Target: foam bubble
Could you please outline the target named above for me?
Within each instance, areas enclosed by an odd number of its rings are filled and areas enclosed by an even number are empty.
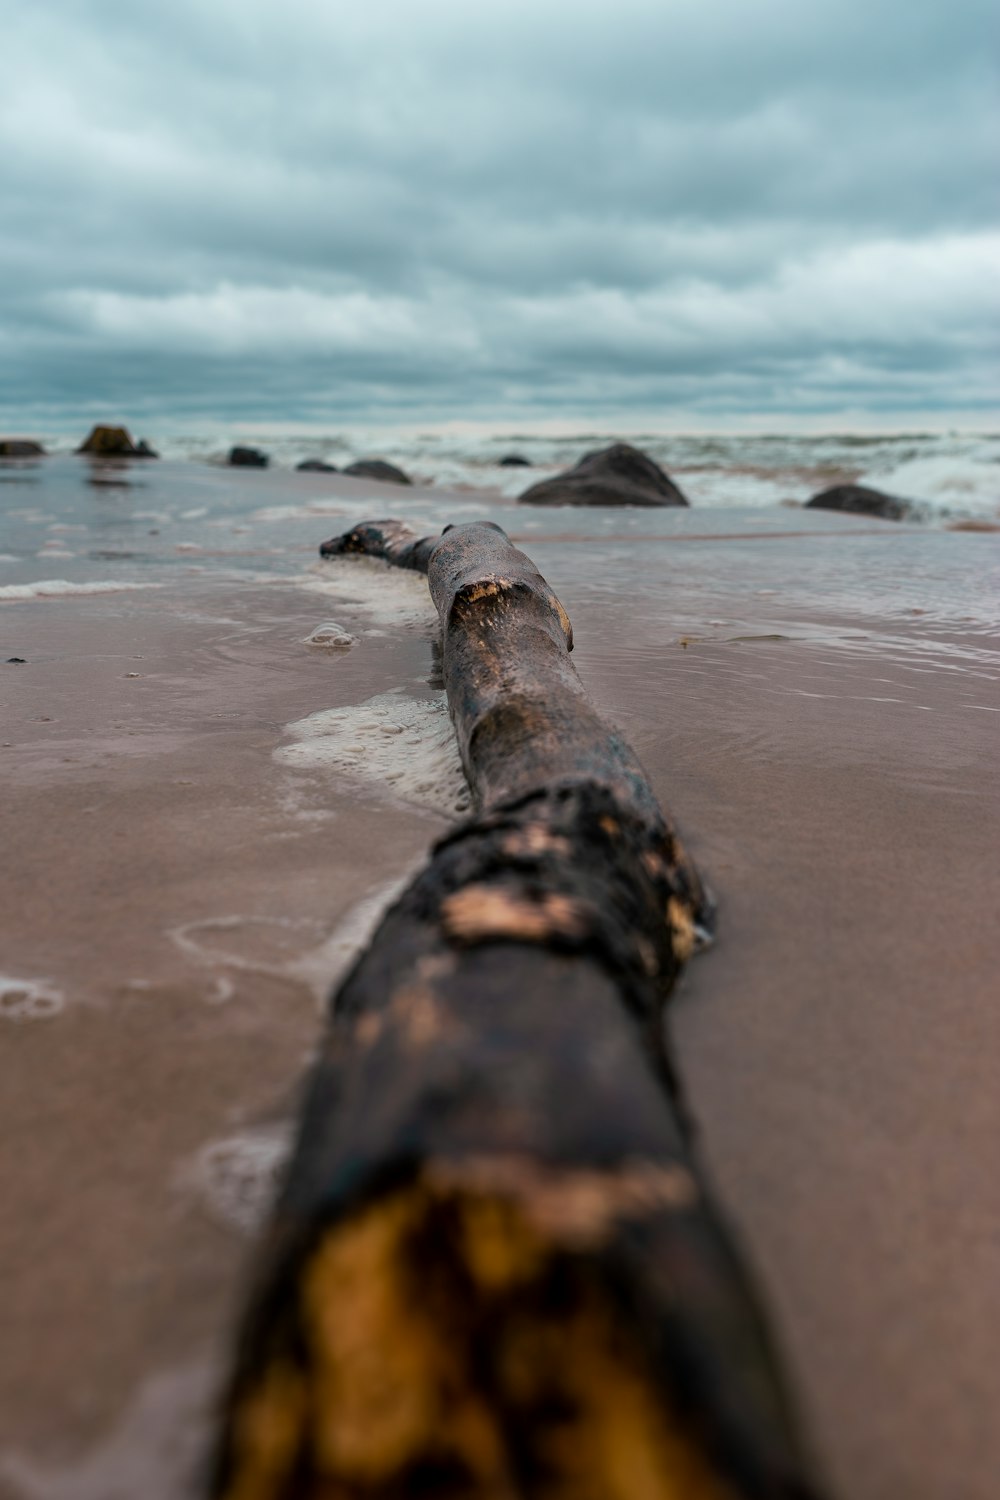
[[[109,581],[73,582],[62,579],[47,579],[27,584],[7,585],[0,586],[0,600],[32,600],[41,598],[110,593],[162,587],[158,584],[123,581]]]
[[[455,817],[469,810],[470,799],[444,695],[429,699],[408,697],[397,689],[358,704],[321,711],[285,727],[294,742],[275,751],[275,759],[289,768],[311,771],[335,770],[376,786],[403,800]]]
[[[317,626],[303,642],[313,647],[337,650],[347,650],[354,644],[354,638],[335,621],[329,621]]]
[[[181,1174],[183,1183],[194,1188],[211,1216],[225,1227],[250,1235],[262,1225],[273,1202],[284,1166],[290,1154],[293,1140],[293,1128],[287,1121],[237,1133],[210,1143],[201,1150],[192,1165]]]
[[[22,980],[0,974],[0,1019],[15,1022],[22,1022],[48,1019],[62,1011],[65,1001],[63,994],[47,980]]]

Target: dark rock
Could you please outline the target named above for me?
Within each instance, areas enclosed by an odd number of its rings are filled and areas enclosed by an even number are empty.
[[[21,439],[0,439],[0,457],[11,458],[28,458],[45,456],[45,450],[41,444],[33,440]]]
[[[7,664],[26,664],[26,659],[19,657],[13,656],[7,659]]]
[[[370,479],[388,483],[411,485],[412,481],[403,471],[391,463],[378,459],[357,461],[346,467],[342,472],[350,476]]]
[[[230,450],[227,461],[230,466],[265,468],[269,466],[269,456],[261,451],[252,447],[236,446]]]
[[[688,502],[680,490],[654,461],[641,451],[627,444],[617,443],[607,448],[587,454],[570,470],[532,486],[521,495],[518,503],[544,505],[623,506],[687,506]]]
[[[126,428],[103,425],[96,425],[85,441],[76,451],[80,454],[102,457],[142,457],[151,456],[149,450],[143,451],[144,445],[135,444]]]
[[[876,517],[896,521],[905,519],[914,513],[910,502],[877,490],[854,484],[843,484],[831,487],[813,496],[807,503],[807,507]]]
[[[310,458],[304,460],[295,466],[298,472],[311,472],[334,473],[338,472],[336,466],[319,459]]]
[[[532,465],[530,460],[519,454],[507,454],[499,460],[499,466],[504,467],[531,467]]]
[[[146,439],[141,439],[137,445],[135,455],[137,457],[152,459],[158,459],[159,455],[149,444]]]

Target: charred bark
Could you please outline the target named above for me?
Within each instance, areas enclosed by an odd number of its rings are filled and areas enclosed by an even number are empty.
[[[573,634],[564,609],[530,561],[490,524],[448,529],[440,539],[418,539],[397,521],[364,524],[321,548],[325,555],[364,552],[426,573],[442,623],[444,679],[477,814],[437,843],[430,862],[387,916],[334,1000],[284,1189],[270,1226],[226,1404],[212,1492],[229,1500],[398,1500],[406,1495],[471,1500],[808,1500],[814,1489],[754,1293],[694,1157],[665,1042],[661,1007],[709,915],[701,885],[631,750],[593,709],[569,660]]]

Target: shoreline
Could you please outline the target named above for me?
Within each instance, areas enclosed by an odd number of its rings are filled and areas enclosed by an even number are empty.
[[[823,526],[763,549],[745,519],[677,552],[596,534],[564,554],[565,534],[524,531],[524,546],[563,598],[576,627],[578,668],[598,708],[623,728],[720,900],[720,932],[673,1002],[673,1034],[709,1168],[758,1274],[835,1490],[861,1500],[986,1500],[1000,1449],[992,1418],[995,1285],[1000,1277],[1000,1196],[987,1171],[999,1121],[993,1083],[1000,1046],[992,995],[1000,954],[994,918],[1000,803],[995,785],[993,637],[910,610],[911,583],[892,583],[891,569],[913,544],[961,577],[968,559],[995,555],[991,538]],[[5,973],[48,982],[66,1001],[48,1020],[2,1024],[8,1059],[0,1115],[13,1166],[0,1257],[13,1315],[0,1397],[0,1476],[19,1500],[103,1500],[104,1477],[160,1425],[189,1432],[231,1330],[252,1243],[193,1186],[205,1148],[247,1135],[263,1149],[292,1113],[306,1055],[318,1036],[317,991],[338,923],[420,860],[445,820],[341,769],[294,771],[280,758],[288,725],[398,689],[407,702],[433,700],[433,652],[416,607],[382,594],[383,574],[324,591],[321,577],[228,580],[179,572],[169,589],[15,604],[29,667],[8,667],[2,804],[11,845],[5,872]],[[824,582],[840,566],[872,568],[892,609],[860,616]],[[341,486],[345,505],[378,498],[372,511],[422,513],[427,496]],[[330,614],[358,637],[349,652],[315,652],[304,640]],[[309,512],[280,520],[286,550],[341,523]],[[188,1494],[164,1469],[160,1500]],[[776,602],[775,577],[801,569]]]

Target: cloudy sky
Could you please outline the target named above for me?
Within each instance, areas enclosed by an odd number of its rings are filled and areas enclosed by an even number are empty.
[[[1000,219],[995,192],[1000,121],[990,0],[517,0],[170,0],[7,0],[0,65],[0,427],[47,429],[116,414],[153,429],[225,420],[334,426],[343,421],[688,421],[701,427],[843,421],[995,424]]]

